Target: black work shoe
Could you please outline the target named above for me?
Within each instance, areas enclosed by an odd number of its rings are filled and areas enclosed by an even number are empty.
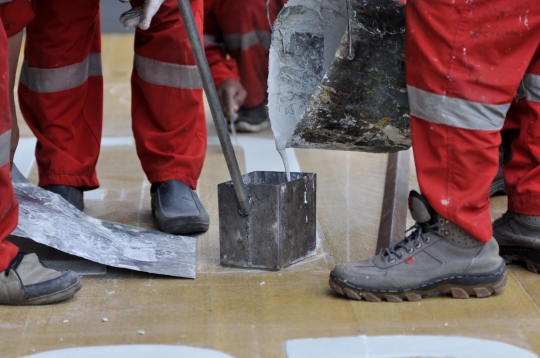
[[[504,155],[502,145],[499,148],[499,168],[496,176],[490,186],[490,190],[489,197],[497,196],[502,195],[507,195],[507,193],[503,177]]]
[[[270,126],[268,111],[265,100],[263,103],[257,106],[252,108],[248,108],[242,107],[238,112],[238,117],[234,123],[236,131],[241,132],[258,132],[264,130]]]
[[[78,188],[70,186],[60,185],[52,185],[48,186],[45,186],[41,188],[51,192],[55,193],[59,195],[66,200],[72,205],[81,211],[85,210],[84,209],[83,191]]]
[[[11,305],[37,305],[55,303],[69,298],[75,294],[82,286],[80,279],[74,272],[69,271],[61,272],[46,268],[41,263],[35,253],[31,254],[19,253],[11,262],[6,270],[0,272],[0,304]]]
[[[156,219],[158,226],[161,231],[173,234],[190,234],[208,231],[209,225],[209,216],[200,201],[197,195],[188,185],[181,181],[177,180],[171,180],[161,183],[156,183],[151,185],[151,198],[152,214]]]
[[[540,273],[540,216],[535,216],[506,212],[503,216],[497,219],[493,224],[493,234],[499,245],[500,249],[499,254],[508,262],[524,262],[528,270],[535,273]]]

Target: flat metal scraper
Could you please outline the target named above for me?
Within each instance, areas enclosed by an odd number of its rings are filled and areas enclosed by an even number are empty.
[[[13,165],[12,178],[15,195],[19,203],[19,225],[11,235],[30,239],[69,254],[110,266],[157,274],[187,278],[196,278],[196,240],[190,237],[176,236],[154,231],[93,218],[80,211],[58,195],[42,189],[31,183]]]

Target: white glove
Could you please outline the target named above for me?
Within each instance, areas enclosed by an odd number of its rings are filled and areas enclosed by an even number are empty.
[[[165,0],[145,0],[142,6],[135,7],[130,10],[123,13],[120,17],[120,23],[122,23],[125,28],[133,28],[138,26],[141,30],[146,30],[149,28],[151,21],[153,17],[157,12]],[[130,1],[128,0],[118,0],[125,3]]]

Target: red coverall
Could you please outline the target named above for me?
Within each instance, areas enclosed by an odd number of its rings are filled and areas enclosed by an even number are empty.
[[[498,169],[498,148],[501,141],[500,134],[508,110],[520,85],[526,96],[513,104],[508,116],[513,123],[519,123],[520,136],[512,145],[513,158],[504,168],[504,177],[508,193],[508,211],[526,215],[540,215],[540,51],[540,2],[536,0],[415,0],[407,2],[406,23],[406,71],[411,113],[412,138],[418,179],[422,193],[436,211],[484,243],[492,237],[492,225],[488,199],[489,187]]]
[[[240,81],[248,94],[243,106],[247,108],[252,108],[261,104],[266,99],[271,31],[268,22],[266,0],[204,0],[204,36],[205,50],[216,87],[220,85],[226,80],[231,78]],[[271,0],[270,16],[272,23],[288,0]]]
[[[18,220],[18,204],[14,196],[10,172],[11,116],[9,98],[9,76],[8,53],[8,45],[7,38],[21,31],[33,17],[31,8],[27,0],[16,0],[0,4],[0,107],[2,110],[0,112],[0,271],[4,271],[8,266],[18,252],[18,248],[4,239],[16,228]]]
[[[25,53],[19,88],[19,102],[26,121],[38,139],[36,150],[40,186],[58,184],[90,189],[99,186],[95,168],[100,148],[103,110],[103,84],[100,53],[101,49],[99,12],[99,0],[33,0],[32,4],[37,18],[28,26]],[[153,183],[177,179],[195,189],[204,161],[207,137],[201,83],[176,0],[165,0],[146,31],[136,29],[134,67],[131,80],[132,94],[132,125],[138,155],[148,180]],[[203,18],[203,0],[190,0],[197,24],[201,29]],[[142,0],[132,1],[133,6],[141,5]]]

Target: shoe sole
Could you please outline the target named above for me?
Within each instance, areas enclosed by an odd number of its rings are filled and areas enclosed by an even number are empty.
[[[499,252],[500,256],[504,258],[508,262],[521,262],[525,263],[528,270],[534,273],[540,273],[540,257],[539,250],[521,247],[500,247]]]
[[[464,276],[453,276],[438,280],[432,284],[421,285],[422,289],[413,289],[402,292],[394,293],[390,293],[382,291],[377,292],[354,287],[348,285],[331,276],[329,283],[331,288],[339,294],[356,300],[360,300],[364,299],[370,302],[380,302],[385,300],[388,302],[417,301],[421,300],[424,296],[441,295],[451,295],[453,298],[466,299],[472,296],[479,298],[484,298],[500,292],[505,288],[507,281],[507,275],[506,270],[503,265],[502,272],[494,275],[496,277],[500,276],[497,281],[488,284],[470,285],[460,285],[459,281],[463,280]],[[441,284],[442,281],[450,281],[447,283]]]
[[[160,231],[171,234],[178,235],[184,235],[200,233],[208,231],[209,227],[209,222],[185,222],[190,220],[186,218],[181,219],[160,219],[160,223],[158,225]],[[152,213],[153,217],[157,219],[156,213],[155,209],[152,209]]]
[[[269,120],[265,120],[259,124],[251,124],[247,122],[242,121],[238,122],[235,122],[235,128],[237,132],[244,133],[253,133],[261,131],[269,127],[271,125],[270,124]]]
[[[82,288],[82,283],[79,278],[76,283],[60,291],[55,292],[45,296],[42,296],[27,300],[21,301],[1,303],[4,305],[40,305],[44,305],[56,303],[66,300],[70,298]]]

